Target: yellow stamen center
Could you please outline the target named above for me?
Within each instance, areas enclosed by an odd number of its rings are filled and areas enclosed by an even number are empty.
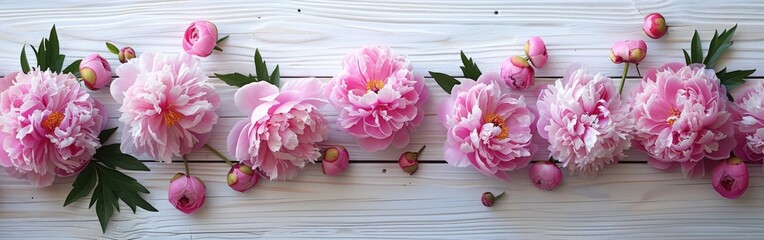
[[[376,93],[384,87],[384,82],[383,82],[380,80],[371,80],[367,82],[366,87],[367,91],[372,91]]]
[[[672,108],[669,111],[669,116],[666,121],[669,125],[673,125],[680,115],[680,114],[679,110]]]
[[[65,117],[63,113],[56,111],[57,112],[53,112],[50,114],[41,122],[41,126],[47,130],[47,131],[51,131],[58,127],[61,124]]]
[[[176,122],[180,120],[182,116],[181,114],[177,112],[172,110],[168,110],[163,116],[166,126],[170,127],[175,125]]]
[[[508,137],[509,131],[508,127],[505,126],[505,120],[499,115],[495,113],[490,113],[484,118],[485,123],[491,123],[500,128],[501,128],[501,132],[495,137],[500,140],[504,139]]]

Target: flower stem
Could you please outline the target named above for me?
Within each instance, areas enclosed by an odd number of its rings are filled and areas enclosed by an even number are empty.
[[[186,176],[190,176],[190,171],[188,165],[188,161],[186,155],[183,155],[182,157],[184,165]]]
[[[497,200],[504,196],[506,192],[504,191],[498,195],[496,195],[494,199]]]
[[[426,145],[422,145],[424,146],[420,148],[417,153],[417,156],[420,156],[426,147]]]
[[[221,153],[209,145],[207,144],[205,144],[204,147],[206,148],[218,157],[225,161],[229,166],[233,166],[234,164],[226,157]]]
[[[619,90],[619,96],[622,93],[624,85],[628,71],[630,64],[629,62],[626,62],[624,66],[624,68],[620,85]]]

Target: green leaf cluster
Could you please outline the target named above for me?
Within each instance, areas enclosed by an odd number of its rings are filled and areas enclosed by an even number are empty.
[[[733,43],[732,39],[736,30],[737,24],[730,29],[726,29],[721,32],[715,31],[708,48],[707,54],[704,57],[701,41],[697,29],[695,32],[691,41],[691,49],[689,53],[683,49],[686,64],[704,64],[709,69],[713,69],[715,65],[721,56]],[[716,72],[716,76],[721,80],[721,84],[726,87],[727,91],[731,90],[739,86],[745,82],[745,78],[749,76],[755,72],[755,69],[749,70],[739,70],[728,72],[726,68]],[[732,96],[728,94],[728,98],[732,100]]]
[[[278,87],[280,83],[280,73],[278,64],[270,75],[268,73],[268,68],[260,53],[258,48],[256,51],[254,57],[255,68],[256,76],[249,74],[245,75],[237,72],[229,74],[221,74],[215,73],[215,76],[230,86],[241,87],[247,84],[260,81],[264,81],[274,85]]]
[[[64,207],[86,196],[92,192],[92,196],[88,207],[96,206],[96,213],[103,231],[105,232],[109,221],[115,210],[120,211],[119,200],[121,200],[135,213],[138,207],[148,211],[156,212],[157,210],[140,195],[140,193],[148,194],[149,190],[141,184],[135,179],[117,170],[118,167],[125,170],[144,171],[150,171],[148,167],[134,157],[121,152],[118,144],[111,144],[100,147],[91,160],[78,176],[72,185],[73,187],[65,200]],[[116,131],[116,127],[102,131],[99,137],[102,145]]]
[[[468,58],[462,50],[460,54],[463,66],[460,67],[465,77],[471,79],[476,80],[483,74],[479,68],[472,58]],[[445,91],[450,94],[454,86],[461,83],[455,78],[447,74],[443,73],[430,71],[429,73],[440,87]]]
[[[75,61],[63,69],[63,64],[66,56],[60,53],[60,47],[56,29],[54,24],[51,30],[48,38],[43,38],[37,48],[33,45],[30,44],[34,54],[37,64],[35,68],[44,71],[48,70],[59,73],[73,73],[78,72],[80,60]],[[26,44],[22,49],[20,59],[21,68],[23,73],[28,73],[32,68],[29,63],[26,52]]]

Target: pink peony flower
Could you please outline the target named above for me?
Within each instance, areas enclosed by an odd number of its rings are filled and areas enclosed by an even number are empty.
[[[632,117],[635,121],[636,134],[632,142],[635,147],[647,153],[649,157],[648,164],[659,169],[666,169],[680,164],[684,173],[689,178],[705,175],[704,159],[720,160],[727,159],[736,142],[732,136],[734,131],[731,115],[727,108],[726,90],[720,83],[713,70],[699,64],[687,66],[679,63],[672,63],[649,71],[645,76],[635,98],[636,104],[632,112]]]
[[[212,22],[206,21],[194,21],[186,28],[184,36],[182,46],[186,53],[202,57],[207,57],[213,52],[218,40],[218,34],[217,27]]]
[[[180,54],[144,53],[138,58],[133,59],[117,68],[118,78],[114,80],[111,86],[111,93],[117,102],[123,104],[119,109],[122,113],[120,120],[125,126],[122,130],[122,139],[121,150],[128,153],[147,154],[158,161],[171,162],[173,157],[187,154],[203,146],[207,141],[213,126],[217,122],[218,116],[214,111],[219,107],[220,99],[212,86],[207,82],[208,78],[201,68],[199,60],[184,53]]]
[[[501,76],[504,81],[506,85],[515,90],[522,90],[527,88],[533,85],[535,81],[535,71],[525,59],[519,56],[514,56],[507,59],[502,63],[501,68]]]
[[[630,142],[633,129],[633,123],[629,116],[629,106],[620,100],[620,96],[609,78],[599,73],[594,75],[588,73],[586,69],[580,68],[566,75],[564,79],[556,81],[554,85],[549,85],[540,95],[537,105],[539,112],[538,131],[541,137],[550,141],[549,149],[553,158],[558,160],[573,173],[586,177],[593,177],[606,165],[616,163],[625,156],[622,152],[631,146]]]
[[[118,57],[119,61],[122,63],[126,63],[127,61],[136,57],[136,54],[133,48],[129,47],[123,47],[123,48],[119,50]]]
[[[329,90],[328,99],[339,112],[338,123],[339,127],[355,138],[362,149],[366,151],[378,151],[386,148],[391,144],[399,149],[409,144],[409,136],[422,121],[424,117],[424,112],[421,106],[427,100],[428,91],[424,84],[423,76],[412,73],[413,68],[405,57],[395,55],[389,47],[365,47],[357,53],[347,55],[342,62],[343,70],[333,78]]]
[[[184,213],[189,214],[193,213],[203,206],[206,196],[206,187],[202,180],[194,176],[188,176],[182,173],[178,173],[171,179],[168,191],[168,200],[175,208]]]
[[[81,87],[75,77],[70,74],[59,74],[46,71],[31,70],[28,74],[10,74],[0,81],[0,143],[3,149],[0,153],[0,164],[11,176],[28,179],[35,187],[43,187],[51,185],[57,175],[66,176],[75,174],[87,164],[100,145],[98,137],[106,119],[106,113],[101,104],[95,100]]]
[[[531,145],[532,127],[535,116],[526,104],[523,96],[516,96],[510,92],[499,75],[495,73],[485,73],[476,81],[469,80],[453,87],[450,98],[440,104],[438,112],[441,122],[447,129],[447,139],[444,146],[445,152],[445,159],[449,164],[459,167],[473,166],[481,173],[507,180],[508,176],[505,172],[526,166],[530,162],[532,155],[535,151],[535,146]]]
[[[260,176],[253,168],[245,163],[237,163],[232,166],[227,175],[227,184],[234,190],[240,192],[244,192],[249,189],[255,186],[259,180]]]
[[[737,199],[747,190],[749,182],[749,174],[745,163],[740,158],[732,157],[728,160],[719,162],[712,170],[712,187],[722,196],[729,199]]]
[[[734,154],[746,161],[751,162],[761,162],[764,158],[764,82],[758,81],[749,81],[733,90],[733,96],[735,101],[733,114],[737,130],[735,136],[738,144],[733,150]]]
[[[316,79],[288,81],[282,88],[280,93],[277,87],[265,82],[256,82],[245,85],[236,92],[234,98],[236,107],[243,113],[249,115],[248,119],[242,120],[234,126],[229,135],[227,141],[229,153],[238,160],[250,163],[253,168],[259,168],[272,179],[290,179],[297,175],[299,169],[303,167],[306,162],[314,162],[321,157],[320,148],[316,145],[327,138],[329,128],[325,119],[317,109],[326,104],[325,100],[320,99],[323,88],[322,84]]]

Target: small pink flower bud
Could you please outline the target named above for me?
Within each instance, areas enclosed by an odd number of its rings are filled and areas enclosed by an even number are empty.
[[[533,85],[535,80],[534,76],[535,74],[534,70],[526,60],[520,56],[514,56],[509,58],[502,63],[501,70],[501,76],[507,85],[511,88],[516,90],[520,90],[524,89]]]
[[[322,161],[322,170],[325,175],[334,176],[339,174],[347,168],[349,164],[349,155],[347,150],[342,146],[332,146],[325,151]]]
[[[127,61],[136,57],[136,54],[134,50],[130,47],[125,47],[121,49],[120,50],[118,54],[119,61],[122,63],[126,63]]]
[[[170,203],[177,209],[186,214],[190,214],[201,208],[205,201],[206,188],[203,182],[199,178],[186,175],[182,173],[178,173],[171,179],[168,191],[168,198]]]
[[[636,64],[638,64],[645,58],[647,51],[647,47],[644,41],[640,40],[623,40],[615,43],[611,49],[610,58],[614,63],[619,64],[625,62]]]
[[[560,169],[554,162],[550,161],[545,161],[543,162],[537,162],[531,166],[529,173],[531,182],[538,188],[544,190],[551,190],[555,188],[560,185],[563,179],[562,171]]]
[[[218,31],[216,26],[212,22],[206,21],[195,21],[188,26],[185,32],[182,47],[188,54],[203,57],[209,56],[213,51],[217,43],[218,37]]]
[[[547,50],[544,42],[539,36],[534,36],[525,43],[524,50],[525,53],[530,60],[533,65],[537,68],[543,68],[548,60]]]
[[[252,167],[247,164],[243,163],[237,163],[232,166],[227,175],[227,182],[229,186],[234,190],[239,192],[243,192],[255,186],[260,178],[259,174],[252,169]]]
[[[482,195],[481,200],[482,204],[486,207],[491,207],[494,205],[495,201],[504,196],[505,194],[505,192],[503,192],[497,196],[494,196],[494,194],[490,192],[484,192]]]
[[[93,90],[97,90],[104,87],[110,83],[112,79],[112,74],[111,70],[110,65],[105,59],[98,54],[91,54],[85,58],[80,62],[79,69],[80,74],[87,88]]]
[[[646,34],[651,38],[656,39],[660,38],[666,34],[668,29],[668,26],[665,19],[661,14],[657,13],[652,13],[647,15],[644,19],[644,24],[643,29]]]
[[[403,171],[412,175],[418,170],[418,158],[426,147],[426,146],[421,147],[418,152],[406,152],[401,155],[399,159],[399,165]]]
[[[749,177],[748,170],[744,162],[739,158],[733,156],[727,160],[719,163],[714,168],[712,172],[712,184],[715,190],[723,197],[731,199],[737,199],[748,189]]]

